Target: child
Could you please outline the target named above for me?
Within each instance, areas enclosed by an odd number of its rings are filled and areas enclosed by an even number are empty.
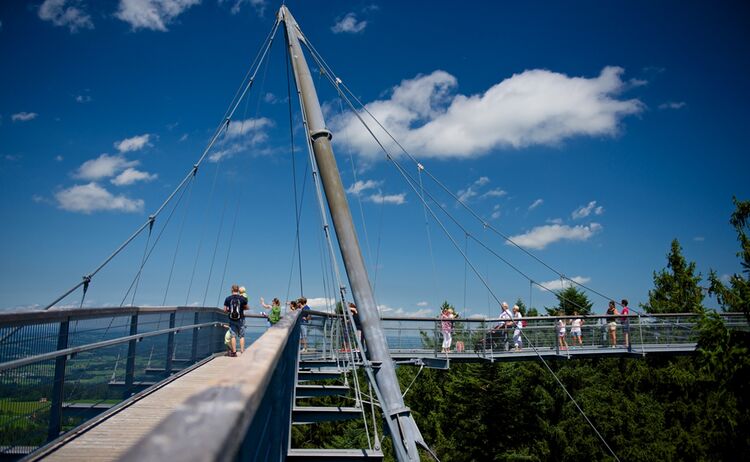
[[[583,346],[581,330],[581,326],[585,323],[582,319],[577,317],[572,322],[571,334],[573,338],[573,344],[577,339],[579,346]],[[573,315],[578,317],[578,312],[574,311]]]
[[[441,328],[443,337],[442,348],[442,353],[449,353],[450,351],[452,340],[452,328],[453,328],[451,320],[455,318],[452,312],[449,307],[446,307],[441,313],[440,317],[441,321]]]
[[[232,353],[232,349],[231,344],[233,336],[232,331],[229,327],[229,325],[222,324],[222,326],[226,328],[227,330],[224,337],[224,343],[227,349],[227,356],[233,356]]]

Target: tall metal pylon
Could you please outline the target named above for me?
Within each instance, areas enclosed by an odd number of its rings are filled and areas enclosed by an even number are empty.
[[[402,462],[419,460],[418,445],[427,447],[409,409],[405,405],[381,324],[378,310],[360,248],[350,209],[331,145],[332,133],[327,129],[312,77],[302,50],[304,35],[286,6],[282,6],[278,13],[278,20],[284,22],[292,66],[307,123],[307,128],[325,194],[352,294],[357,306],[370,361],[378,365],[374,375],[381,400],[380,404],[397,458]]]

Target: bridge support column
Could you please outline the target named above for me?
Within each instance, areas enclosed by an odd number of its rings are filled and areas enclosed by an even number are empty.
[[[128,352],[125,375],[125,388],[123,394],[124,399],[129,398],[132,392],[134,382],[135,360],[137,340],[132,340],[128,342]],[[136,335],[138,328],[138,314],[131,315],[130,328],[130,335]]]
[[[191,357],[191,363],[195,363],[197,360],[198,343],[199,329],[194,327],[192,334]],[[193,324],[199,324],[199,314],[196,310],[194,317]]]
[[[64,399],[64,382],[67,359],[67,356],[60,356],[55,359],[55,366],[53,388],[51,399],[50,415],[47,440],[50,441],[58,437],[61,431],[62,417],[62,407]],[[61,350],[68,347],[69,331],[69,323],[70,319],[69,317],[60,323],[58,334],[57,350]]]

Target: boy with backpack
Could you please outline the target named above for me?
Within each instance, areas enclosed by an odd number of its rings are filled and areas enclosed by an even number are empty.
[[[244,311],[248,309],[246,298],[240,295],[240,289],[238,285],[234,284],[231,289],[232,291],[231,295],[226,298],[224,304],[224,311],[228,314],[230,330],[232,332],[230,357],[237,357],[236,342],[236,337],[239,337],[240,349],[240,354],[244,353],[245,345],[245,316]]]

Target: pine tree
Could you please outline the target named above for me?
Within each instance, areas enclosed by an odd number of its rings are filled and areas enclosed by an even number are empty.
[[[649,291],[649,302],[641,306],[650,313],[675,313],[698,312],[703,310],[702,302],[704,297],[700,286],[701,274],[695,275],[695,262],[688,262],[682,254],[682,248],[678,240],[674,239],[671,244],[671,249],[667,257],[667,268],[653,273],[654,289]]]
[[[725,311],[736,312],[744,312],[750,321],[750,238],[747,234],[750,230],[750,201],[738,201],[735,196],[733,200],[736,208],[730,219],[730,223],[735,229],[737,233],[737,238],[740,243],[741,251],[736,254],[741,260],[742,271],[746,275],[736,274],[732,275],[729,281],[729,288],[724,284],[712,269],[709,275],[710,286],[709,294],[716,296],[719,303]]]
[[[550,308],[545,307],[549,315],[556,315],[561,312],[565,315],[572,315],[575,310],[581,315],[587,315],[591,313],[591,309],[593,305],[585,293],[574,286],[570,286],[555,294],[558,301],[558,306]]]

